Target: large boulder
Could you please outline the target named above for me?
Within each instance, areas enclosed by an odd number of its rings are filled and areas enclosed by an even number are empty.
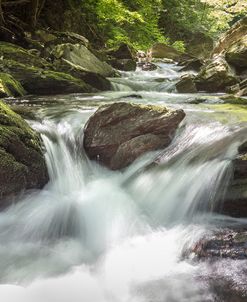
[[[84,130],[84,147],[89,158],[95,160],[113,170],[122,169],[129,165],[138,157],[146,152],[158,149],[163,148],[169,145],[178,126],[185,116],[184,110],[172,110],[162,106],[143,105],[120,102],[100,107],[90,118]]]
[[[166,44],[161,43],[157,43],[153,45],[151,49],[153,59],[154,58],[164,58],[171,59],[177,61],[182,55],[182,53],[174,48],[174,47],[166,45]]]
[[[240,21],[235,23],[227,32],[225,32],[219,40],[212,52],[212,56],[222,54],[222,55],[229,51],[240,40],[247,35],[247,17],[243,17]]]
[[[199,91],[217,92],[221,91],[225,91],[226,87],[236,84],[238,82],[238,78],[237,78],[234,70],[225,60],[222,56],[216,56],[211,60],[204,66],[196,77],[195,80],[196,86]]]
[[[197,89],[194,81],[195,77],[195,76],[188,74],[185,75],[184,74],[176,84],[176,88],[177,92],[182,93],[196,93],[197,91]]]
[[[55,94],[79,92],[90,92],[94,91],[93,88],[80,79],[74,77],[69,74],[53,70],[53,65],[29,51],[15,45],[8,43],[0,42],[0,72],[9,74],[11,76],[20,83],[27,93],[32,94]]]
[[[100,75],[106,77],[113,76],[115,73],[112,67],[108,64],[99,60],[99,59],[82,44],[75,44],[68,43],[64,44],[56,45],[52,51],[52,55],[55,59],[60,60],[67,63],[71,67],[75,67],[79,70],[87,72],[92,72]]]
[[[130,47],[130,46],[125,43],[121,43],[116,49],[112,49],[107,51],[107,54],[117,59],[134,59],[134,52]]]
[[[215,48],[213,49],[212,56],[219,55],[224,55],[228,63],[235,67],[240,74],[244,69],[247,69],[247,17],[244,17],[239,21],[234,24],[226,33],[222,35]]]
[[[112,67],[118,70],[125,71],[135,71],[136,69],[136,62],[132,59],[118,59],[112,58],[114,59],[109,59],[108,62]]]
[[[4,103],[0,101],[0,206],[2,206],[4,201],[6,198],[19,193],[24,190],[28,189],[41,188],[48,182],[48,174],[42,150],[41,141],[39,135],[33,130],[30,127],[20,116],[15,113]]]
[[[241,37],[239,40],[230,47],[229,48],[226,53],[226,58],[227,62],[231,64],[236,67],[236,68],[241,69],[247,68],[247,32],[246,35]]]

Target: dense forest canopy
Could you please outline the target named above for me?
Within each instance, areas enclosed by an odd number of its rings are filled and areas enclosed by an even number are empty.
[[[136,48],[147,48],[155,42],[161,42],[172,44],[181,50],[184,50],[184,43],[190,39],[192,33],[200,32],[210,37],[214,37],[226,29],[233,23],[242,17],[247,11],[247,0],[221,0],[217,1],[211,0],[58,0],[0,0],[0,8],[1,23],[6,25],[8,17],[13,24],[13,15],[20,20],[21,27],[27,24],[27,28],[36,28],[40,26],[57,30],[70,30],[85,35],[88,39],[101,46],[113,47],[122,42],[126,42]]]

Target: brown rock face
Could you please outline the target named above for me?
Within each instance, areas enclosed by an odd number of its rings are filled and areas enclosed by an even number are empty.
[[[161,106],[143,105],[120,102],[100,107],[89,120],[84,131],[84,147],[90,159],[97,160],[102,164],[113,170],[122,169],[129,165],[138,157],[146,152],[163,148],[169,145],[176,129],[185,116],[184,110],[171,110]]]
[[[233,47],[238,43],[240,39],[247,35],[247,17],[245,17],[233,25],[221,38],[218,42],[212,53],[212,55],[225,53]]]
[[[232,181],[231,181],[227,192],[224,198],[222,205],[218,211],[222,213],[230,216],[237,217],[247,217],[247,143],[243,143],[239,148],[239,154],[233,162],[233,166],[234,170]]]
[[[231,86],[237,83],[239,81],[238,80],[235,73],[233,68],[227,63],[223,57],[219,56],[217,56],[212,59],[209,63],[202,68],[200,72],[195,79],[195,83],[198,90],[201,91],[216,92],[225,90],[227,86]]]

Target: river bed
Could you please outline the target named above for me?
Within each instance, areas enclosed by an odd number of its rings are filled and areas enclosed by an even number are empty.
[[[28,192],[19,203],[0,213],[0,299],[5,302],[67,302],[71,301],[104,302],[241,302],[247,300],[247,261],[226,259],[198,261],[195,254],[186,252],[201,238],[222,227],[238,225],[247,227],[247,219],[235,219],[212,212],[232,174],[232,161],[247,132],[247,110],[242,106],[221,104],[220,95],[204,94],[176,94],[174,85],[181,75],[178,65],[160,63],[157,71],[123,73],[122,77],[111,79],[114,90],[93,95],[76,94],[63,96],[35,97],[7,100],[12,104],[25,105],[38,116],[37,120],[28,122],[41,133],[46,149],[46,159],[50,177],[50,181],[42,191]],[[99,105],[115,101],[121,101],[163,105],[173,108],[182,108],[187,113],[172,143],[167,149],[145,154],[124,171],[112,172],[87,159],[82,147],[84,125]],[[203,104],[190,104],[196,98],[207,99]]]

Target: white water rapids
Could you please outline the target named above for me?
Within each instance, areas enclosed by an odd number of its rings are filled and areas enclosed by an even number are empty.
[[[46,149],[46,159],[51,182],[41,191],[29,192],[21,201],[0,213],[0,302],[7,302],[145,302],[234,302],[218,297],[214,290],[215,280],[223,280],[246,292],[246,261],[220,260],[214,263],[196,261],[193,254],[183,257],[187,250],[203,236],[210,233],[222,225],[246,222],[212,213],[232,175],[232,161],[243,138],[240,125],[225,125],[213,118],[208,121],[208,113],[197,112],[198,108],[185,104],[192,95],[177,95],[173,90],[174,82],[179,76],[178,67],[171,65],[162,65],[160,71],[148,72],[127,73],[121,78],[113,79],[115,91],[93,96],[75,95],[69,105],[67,97],[58,97],[56,106],[45,105],[40,108],[41,121],[32,122],[32,126],[41,133]],[[171,145],[165,150],[147,154],[139,159],[123,172],[112,172],[87,159],[82,149],[83,125],[99,104],[121,98],[126,96],[126,101],[133,100],[137,102],[164,104],[185,109],[187,116]],[[129,92],[140,95],[127,98]],[[153,164],[154,160],[160,164]]]

